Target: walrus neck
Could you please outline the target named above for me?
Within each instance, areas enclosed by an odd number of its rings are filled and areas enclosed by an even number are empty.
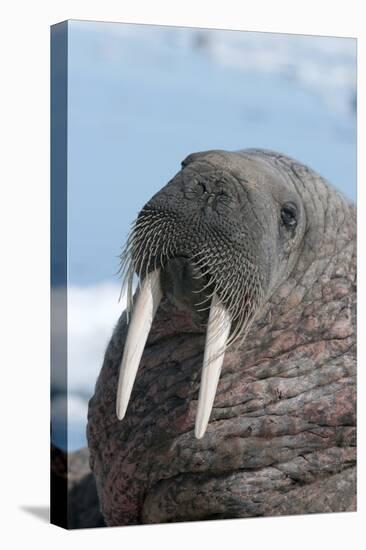
[[[244,360],[249,367],[262,361],[285,358],[297,354],[307,356],[318,352],[322,363],[333,357],[352,349],[355,344],[354,326],[356,313],[355,294],[356,276],[355,261],[356,249],[354,241],[349,241],[345,246],[334,249],[331,261],[326,256],[309,263],[305,270],[303,263],[299,264],[287,281],[278,288],[267,303],[262,314],[254,323],[241,349],[244,353]]]

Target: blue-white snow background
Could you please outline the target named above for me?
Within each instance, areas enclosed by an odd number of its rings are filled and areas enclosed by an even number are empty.
[[[111,332],[124,306],[124,299],[119,304],[120,281],[115,274],[118,268],[118,257],[132,221],[143,204],[179,170],[180,162],[191,152],[216,148],[232,150],[248,147],[270,148],[288,154],[311,166],[355,201],[356,193],[356,41],[352,39],[135,25],[70,21],[68,40],[68,330],[68,398],[54,381],[52,409],[52,440],[58,445],[71,451],[87,444],[85,434],[87,407]],[[68,434],[63,433],[59,420],[68,402]]]

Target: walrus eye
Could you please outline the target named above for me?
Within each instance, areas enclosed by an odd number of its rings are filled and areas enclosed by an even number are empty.
[[[283,205],[281,211],[281,218],[284,225],[292,229],[296,227],[297,223],[297,208],[295,204],[291,202],[290,202]]]

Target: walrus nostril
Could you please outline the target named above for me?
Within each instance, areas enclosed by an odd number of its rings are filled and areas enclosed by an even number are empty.
[[[214,202],[216,198],[216,194],[215,193],[211,193],[208,197],[207,200],[207,204],[211,206]]]

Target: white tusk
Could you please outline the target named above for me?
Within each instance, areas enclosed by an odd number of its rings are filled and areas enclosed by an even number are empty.
[[[215,397],[216,392],[225,353],[226,343],[230,332],[231,324],[231,319],[229,313],[219,300],[214,292],[211,305],[207,329],[206,340],[203,364],[196,417],[195,430],[195,435],[198,439],[202,438],[206,430]]]
[[[132,315],[121,362],[117,390],[117,394],[116,413],[119,420],[124,418],[143,351],[156,312],[162,297],[162,292],[160,286],[160,269],[157,269],[146,276],[142,283]]]

